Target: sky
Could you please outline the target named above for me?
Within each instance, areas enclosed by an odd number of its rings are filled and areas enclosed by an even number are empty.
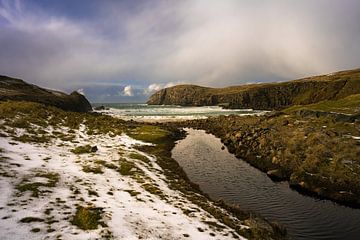
[[[160,89],[178,84],[194,84],[215,87],[221,87],[251,83],[284,81],[314,75],[360,67],[360,1],[354,0],[196,0],[0,0],[0,74],[20,78],[43,87],[70,92],[77,89],[93,102],[144,102],[151,94]]]

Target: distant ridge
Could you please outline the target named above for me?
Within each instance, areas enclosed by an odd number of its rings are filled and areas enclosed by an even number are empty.
[[[35,85],[30,84],[20,79],[0,75],[0,101],[11,100],[36,102],[51,106],[57,107],[67,111],[83,112],[87,112],[92,110],[91,104],[89,102],[84,96],[75,91],[69,95],[59,91],[52,90],[41,88]]]
[[[280,109],[294,105],[302,105],[314,103],[325,100],[340,99],[350,95],[360,93],[360,68],[352,70],[342,71],[325,75],[315,76],[286,82],[276,83],[255,84],[229,87],[223,88],[212,88],[193,85],[179,85],[163,89],[157,92],[150,97],[147,103],[151,105],[171,105],[194,106],[205,106],[220,105],[227,108],[247,108],[267,110]]]

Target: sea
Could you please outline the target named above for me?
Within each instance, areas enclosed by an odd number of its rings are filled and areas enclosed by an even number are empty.
[[[93,107],[103,106],[107,108],[106,110],[102,110],[96,111],[126,120],[143,121],[152,122],[175,121],[184,120],[199,119],[203,119],[212,116],[229,115],[233,114],[238,115],[261,115],[265,113],[265,111],[249,109],[224,109],[218,106],[186,107],[182,106],[170,105],[150,105],[142,103],[93,103]]]

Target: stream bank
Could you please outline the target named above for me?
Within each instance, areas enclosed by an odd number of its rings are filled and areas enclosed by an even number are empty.
[[[185,171],[190,180],[200,186],[201,190],[208,194],[212,199],[222,199],[226,202],[232,204],[237,204],[243,209],[256,212],[269,219],[277,221],[288,229],[289,235],[295,239],[356,239],[360,234],[360,210],[342,206],[328,200],[322,200],[300,194],[296,191],[290,189],[287,182],[273,182],[266,174],[251,166],[247,163],[237,158],[226,149],[222,150],[223,145],[219,139],[212,135],[205,133],[205,131],[188,129],[188,136],[184,139],[179,141],[172,152],[172,156],[180,165]]]

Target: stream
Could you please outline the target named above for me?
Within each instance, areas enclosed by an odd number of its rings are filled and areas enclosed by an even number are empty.
[[[172,152],[172,157],[181,165],[191,181],[198,184],[203,192],[207,193],[213,199],[222,199],[226,202],[240,205],[242,209],[252,211],[258,213],[267,219],[277,221],[286,227],[291,238],[296,239],[360,239],[360,209],[354,209],[340,205],[328,200],[322,200],[303,195],[289,188],[288,182],[274,182],[264,173],[251,166],[243,160],[237,158],[226,150],[228,149],[221,150],[223,145],[219,139],[212,135],[206,133],[202,130],[186,129],[188,133],[186,138],[178,142]]]

